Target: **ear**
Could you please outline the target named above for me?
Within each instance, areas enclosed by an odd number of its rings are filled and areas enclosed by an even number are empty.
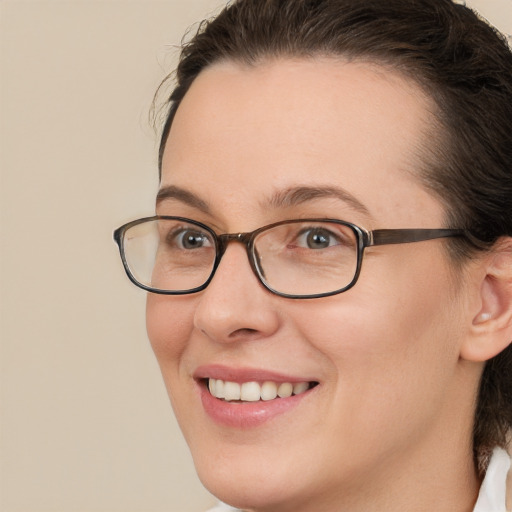
[[[461,350],[461,358],[475,362],[484,362],[494,357],[512,343],[512,237],[501,238],[491,252],[483,258],[478,266],[480,277],[478,281],[479,293],[476,310],[472,314],[472,323],[469,329],[469,334],[464,341]]]

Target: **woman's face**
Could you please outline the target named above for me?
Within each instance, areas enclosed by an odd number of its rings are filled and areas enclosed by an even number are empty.
[[[199,293],[182,296],[147,295],[147,329],[176,414],[204,484],[221,499],[240,507],[275,510],[330,510],[334,503],[380,492],[402,476],[406,480],[430,460],[441,459],[446,446],[470,435],[462,425],[468,419],[458,366],[465,306],[455,287],[442,239],[424,242],[367,248],[359,281],[348,292],[324,298],[296,300],[275,296],[265,289],[252,272],[243,244],[230,242],[211,284]],[[333,218],[349,221],[366,228],[442,228],[444,214],[439,203],[413,176],[421,164],[415,153],[428,142],[429,103],[418,88],[388,71],[363,63],[346,63],[332,59],[271,61],[250,68],[231,63],[220,63],[200,73],[179,108],[165,149],[158,214],[190,217],[211,226],[217,233],[247,232],[279,220],[301,218]],[[294,396],[254,402],[226,401],[213,397],[206,386],[209,378],[240,384],[252,381],[311,385],[309,390]]]

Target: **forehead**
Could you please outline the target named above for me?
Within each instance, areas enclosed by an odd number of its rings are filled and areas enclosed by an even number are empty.
[[[416,85],[397,74],[377,65],[361,62],[346,62],[330,58],[300,60],[280,59],[249,66],[231,62],[218,63],[203,71],[194,82],[179,107],[168,138],[162,166],[162,186],[174,185],[185,188],[207,200],[215,202],[215,195],[222,192],[224,205],[232,195],[246,204],[271,193],[294,186],[341,186],[363,202],[375,213],[404,198],[403,214],[411,216],[420,204],[436,203],[415,178],[414,172],[419,166],[418,149],[426,143],[432,108],[431,102]],[[406,199],[415,196],[411,202]]]

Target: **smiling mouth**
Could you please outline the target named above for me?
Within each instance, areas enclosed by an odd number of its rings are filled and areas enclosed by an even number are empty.
[[[261,383],[254,381],[240,383],[218,379],[209,378],[205,379],[205,383],[211,395],[226,402],[237,402],[242,403],[246,402],[269,401],[277,399],[288,398],[294,395],[299,395],[304,393],[318,385],[318,382],[299,382],[295,383],[266,381]]]

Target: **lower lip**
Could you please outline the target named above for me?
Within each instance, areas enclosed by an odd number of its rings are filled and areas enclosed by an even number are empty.
[[[278,416],[287,412],[295,407],[308,395],[312,392],[314,388],[303,393],[286,398],[277,398],[273,400],[252,402],[229,402],[216,398],[209,392],[204,384],[200,384],[201,399],[204,409],[208,415],[215,423],[228,427],[242,429],[254,428],[262,425]]]

